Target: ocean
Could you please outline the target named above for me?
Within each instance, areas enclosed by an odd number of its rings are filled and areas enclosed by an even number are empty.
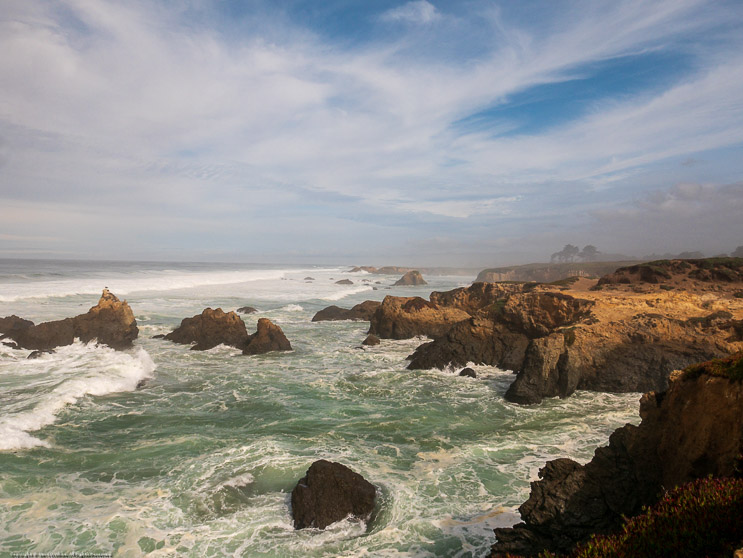
[[[420,296],[469,284],[475,277],[426,276],[428,287],[392,287],[398,277],[348,272],[349,267],[175,263],[0,260],[0,317],[14,314],[38,322],[82,314],[96,304],[104,286],[131,305],[141,331],[133,349],[120,352],[80,341],[31,361],[28,352],[0,344],[0,554],[98,552],[115,556],[418,557],[476,557],[486,555],[494,539],[493,528],[518,522],[517,507],[525,500],[541,466],[549,459],[566,456],[586,463],[614,429],[628,422],[638,424],[638,395],[579,392],[565,400],[551,399],[533,407],[507,403],[503,396],[515,375],[492,367],[476,366],[477,379],[459,377],[454,370],[407,371],[406,358],[424,339],[383,340],[381,346],[361,348],[368,322],[310,322],[316,311],[333,304],[348,308],[365,300],[382,300],[385,295]],[[289,504],[290,492],[312,462],[321,458],[344,463],[378,487],[378,507],[368,524],[347,519],[324,530],[293,530]],[[259,318],[266,316],[281,327],[294,347],[292,352],[247,356],[228,346],[200,352],[152,336],[171,331],[180,321],[210,307],[229,311],[245,305],[256,307],[259,313],[243,316],[250,334]],[[336,285],[339,279],[351,279],[354,285]]]

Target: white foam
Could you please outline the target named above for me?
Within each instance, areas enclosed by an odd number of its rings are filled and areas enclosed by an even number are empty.
[[[364,286],[349,288],[321,297],[320,296],[320,300],[332,301],[336,301],[351,295],[373,290],[371,286],[364,285]]]
[[[78,341],[72,345],[60,348],[43,363],[40,359],[32,361],[35,366],[41,364],[52,365],[65,369],[69,369],[73,372],[49,392],[39,394],[35,392],[31,397],[36,398],[31,409],[5,415],[0,418],[0,450],[9,450],[42,446],[49,447],[49,443],[34,437],[28,433],[38,430],[55,422],[58,413],[67,405],[73,404],[86,395],[99,396],[117,392],[135,390],[139,382],[151,376],[156,366],[146,351],[141,348],[132,353],[117,352],[107,347],[86,345]],[[96,366],[88,366],[94,362]]]
[[[304,309],[301,305],[295,304],[290,304],[281,308],[281,310],[288,312],[300,312],[304,311]]]

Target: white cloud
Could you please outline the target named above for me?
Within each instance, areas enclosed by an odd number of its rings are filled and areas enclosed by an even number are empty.
[[[381,15],[381,19],[389,21],[403,22],[417,24],[427,24],[437,20],[442,17],[434,5],[426,0],[414,0],[385,12]]]

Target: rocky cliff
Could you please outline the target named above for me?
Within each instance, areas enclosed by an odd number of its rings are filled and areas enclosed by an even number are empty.
[[[598,449],[589,464],[581,465],[569,459],[549,461],[539,473],[540,480],[533,482],[530,497],[519,509],[523,522],[512,528],[495,530],[497,541],[493,548],[493,557],[503,556],[507,553],[532,556],[544,549],[566,553],[577,543],[585,540],[593,533],[607,533],[617,529],[623,517],[635,515],[645,506],[655,503],[664,492],[691,480],[708,476],[725,477],[739,474],[743,447],[743,352],[728,358],[694,365],[674,374],[666,392],[649,392],[642,397],[640,411],[642,421],[639,426],[626,425],[613,433],[607,446]]]

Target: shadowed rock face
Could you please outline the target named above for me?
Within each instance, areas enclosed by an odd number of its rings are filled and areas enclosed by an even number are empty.
[[[435,337],[445,334],[455,323],[470,318],[469,314],[456,308],[441,307],[420,297],[401,297],[387,296],[371,318],[369,332],[374,334],[381,338],[400,339],[412,338],[419,335]]]
[[[118,350],[130,348],[134,339],[138,337],[138,328],[132,311],[128,304],[120,300],[105,288],[98,304],[90,309],[87,313],[71,318],[13,329],[7,334],[23,348],[44,351],[60,346],[72,344],[76,337],[85,343],[94,340]]]
[[[363,520],[368,520],[375,506],[376,490],[373,485],[344,465],[324,460],[319,460],[312,464],[305,477],[300,480],[291,493],[291,505],[295,529],[312,527],[322,529],[333,523],[350,516]]]
[[[412,270],[404,274],[399,280],[394,283],[394,286],[410,286],[427,285],[427,282],[423,278],[420,272],[416,270]]]
[[[190,349],[195,350],[207,350],[222,344],[238,347],[242,347],[248,339],[248,335],[245,324],[241,318],[234,312],[225,313],[221,308],[214,309],[206,308],[201,314],[188,318],[183,319],[180,326],[163,338],[181,344],[190,344],[195,343]]]
[[[368,300],[358,304],[349,309],[345,309],[334,305],[328,307],[316,313],[311,322],[328,321],[355,320],[369,321],[376,310],[382,303]]]
[[[534,555],[544,549],[565,552],[594,533],[607,533],[619,527],[623,516],[637,515],[643,506],[655,503],[664,492],[692,480],[709,476],[734,476],[741,453],[743,436],[743,383],[703,372],[697,376],[687,373],[675,375],[667,392],[645,394],[641,401],[641,423],[638,427],[627,425],[615,431],[610,438],[608,446],[597,449],[593,459],[585,466],[568,459],[549,461],[539,474],[541,480],[533,482],[530,497],[519,509],[523,522],[513,528],[496,529],[497,542],[491,556],[498,557],[508,553]],[[729,361],[736,362],[743,372],[743,352]]]
[[[34,325],[32,321],[21,318],[15,315],[0,318],[0,334],[6,334],[30,327]]]
[[[292,350],[291,344],[284,334],[280,327],[266,318],[262,318],[258,320],[256,333],[250,336],[246,342],[243,350],[243,354],[250,355],[261,354],[273,351],[287,351]]]

